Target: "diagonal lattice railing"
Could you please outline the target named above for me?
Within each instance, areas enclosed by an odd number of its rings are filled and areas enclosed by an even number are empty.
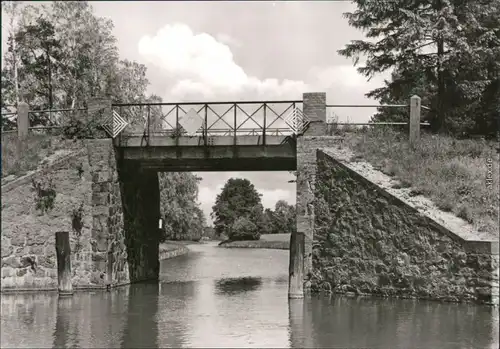
[[[232,136],[236,140],[237,136],[250,135],[262,137],[262,144],[266,143],[266,136],[290,136],[297,133],[291,126],[290,116],[297,114],[296,110],[302,110],[302,100],[289,100],[287,101],[259,101],[198,103],[194,102],[172,103],[150,103],[122,104],[116,103],[112,105],[113,110],[130,124],[122,134],[127,135],[142,135],[148,139],[152,136],[167,135],[174,137],[183,136],[194,136],[202,137],[207,144],[209,137],[224,136]]]

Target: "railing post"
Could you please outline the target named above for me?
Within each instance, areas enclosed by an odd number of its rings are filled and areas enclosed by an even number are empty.
[[[235,102],[234,107],[234,130],[233,143],[235,147],[237,144],[237,138],[236,134],[237,128],[237,106]]]
[[[151,106],[149,105],[147,105],[147,125],[148,123],[147,130],[147,144],[149,147],[150,143],[150,137],[153,130],[154,133],[154,125],[151,121]]]
[[[266,109],[267,105],[268,104],[264,103],[263,120],[263,145],[266,145],[266,122],[267,124],[266,117]]]
[[[20,101],[17,107],[17,126],[18,138],[21,139],[25,138],[28,134],[29,124],[29,107],[27,103],[23,101]]]
[[[409,142],[411,147],[415,146],[418,142],[420,138],[420,130],[421,108],[421,97],[415,95],[410,98],[410,112],[409,135]]]
[[[208,129],[207,131],[208,123],[208,104],[205,104],[205,108],[204,123],[204,142],[205,148],[208,144]]]
[[[60,295],[72,295],[73,291],[71,279],[71,253],[69,235],[69,231],[60,231],[55,233],[56,255],[57,259],[58,281],[58,290]]]

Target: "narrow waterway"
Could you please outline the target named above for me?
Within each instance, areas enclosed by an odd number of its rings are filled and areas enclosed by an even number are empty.
[[[219,248],[213,243],[188,246],[192,251],[187,255],[161,262],[161,282],[120,288],[111,292],[77,293],[71,298],[59,299],[55,293],[44,293],[1,296],[1,348],[40,348],[63,347],[93,348],[146,347],[163,348],[200,347],[347,348],[498,348],[498,310],[484,306],[403,300],[353,299],[342,297],[318,297],[287,302],[288,250],[230,249]]]

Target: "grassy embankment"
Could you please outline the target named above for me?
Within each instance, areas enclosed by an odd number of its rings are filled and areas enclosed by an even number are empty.
[[[243,241],[223,242],[219,247],[230,248],[254,248],[277,249],[289,250],[290,234],[288,233],[285,234],[271,234],[261,235],[260,240]]]
[[[60,149],[64,149],[64,142],[60,142],[58,137],[45,134],[36,134],[30,133],[23,142],[18,141],[17,133],[5,133],[1,135],[2,178],[12,175],[17,177],[25,174],[29,171],[37,169],[44,159],[53,154]]]
[[[424,195],[433,201],[439,209],[452,213],[473,225],[475,230],[489,233],[492,238],[498,239],[499,189],[499,158],[497,142],[478,139],[468,139],[458,140],[449,136],[422,134],[419,144],[413,151],[409,146],[406,135],[387,128],[379,128],[360,132],[350,132],[344,133],[345,137],[344,144],[356,154],[356,160],[364,160],[387,175],[392,176],[400,182],[402,187],[411,188],[414,193]]]

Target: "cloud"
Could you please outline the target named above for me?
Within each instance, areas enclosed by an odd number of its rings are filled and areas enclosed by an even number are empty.
[[[184,100],[196,98],[216,98],[243,95],[250,97],[266,96],[267,99],[288,98],[295,98],[300,97],[303,91],[307,90],[307,85],[302,81],[298,81],[285,79],[280,81],[272,78],[261,79],[248,75],[242,67],[235,62],[232,51],[227,44],[228,37],[220,36],[218,40],[208,33],[195,33],[185,24],[176,23],[167,25],[158,31],[155,36],[143,36],[139,42],[138,49],[140,54],[151,63],[161,67],[168,75],[176,80],[168,94],[172,97]]]
[[[242,46],[241,42],[229,35],[225,33],[220,33],[216,35],[217,42],[218,41],[233,47],[240,47]]]
[[[211,34],[204,32],[195,32],[187,25],[182,23],[166,24],[153,35],[144,35],[138,43],[138,50],[144,61],[159,68],[170,83],[163,96],[165,100],[184,101],[251,100],[267,100],[302,99],[302,93],[310,91],[327,91],[328,104],[355,104],[370,103],[363,95],[371,89],[380,86],[381,79],[375,79],[368,83],[346,59],[344,64],[332,66],[313,66],[297,75],[301,79],[279,79],[270,75],[263,77],[254,76],[238,64],[231,48],[237,49],[240,54],[251,55],[256,48],[243,47],[235,38],[225,34]],[[204,180],[200,183],[199,202],[208,219],[216,197],[227,180],[232,177],[248,178],[262,195],[262,202],[265,208],[273,208],[277,200],[283,199],[291,203],[295,203],[295,185],[287,183],[290,178],[289,173],[231,173],[198,173]],[[334,112],[347,116],[352,121],[367,120],[374,111],[367,108],[340,108]],[[214,110],[221,115],[227,110],[226,106],[213,106]],[[277,113],[282,113],[287,106],[271,105]],[[261,110],[254,117],[258,124],[263,119]],[[284,127],[282,120],[278,120],[272,127]],[[209,124],[217,118],[208,112]],[[249,121],[245,125],[250,128],[255,127],[255,122]],[[226,127],[221,121],[213,127]],[[286,57],[275,57],[287,64]],[[247,113],[252,114],[251,107],[245,107]],[[228,113],[225,118],[232,119],[232,113]],[[275,115],[269,114],[268,118],[274,119]],[[238,123],[244,122],[242,118]]]

